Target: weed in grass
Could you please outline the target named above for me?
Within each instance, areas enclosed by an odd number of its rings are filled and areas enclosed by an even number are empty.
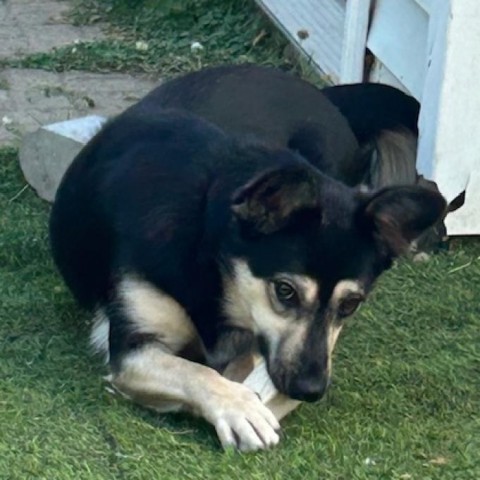
[[[9,90],[10,88],[9,81],[4,78],[0,77],[0,90]]]

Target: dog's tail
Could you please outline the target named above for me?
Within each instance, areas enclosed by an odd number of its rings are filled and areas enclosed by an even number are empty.
[[[370,168],[366,178],[367,182],[374,188],[378,188],[395,184],[415,184],[417,181],[416,160],[417,144],[417,136],[409,130],[405,128],[400,128],[395,130],[383,130],[376,135],[372,142]]]
[[[328,87],[322,90],[326,97],[338,108],[348,121],[359,143],[358,158],[365,167],[363,183],[372,189],[395,184],[413,184],[417,182],[416,160],[418,133],[417,125],[420,106],[416,99],[393,87],[381,84],[368,83]]]

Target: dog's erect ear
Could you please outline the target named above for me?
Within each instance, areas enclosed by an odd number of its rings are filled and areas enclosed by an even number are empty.
[[[446,211],[446,202],[440,193],[418,186],[401,186],[382,189],[367,201],[363,208],[362,217],[373,227],[375,235],[388,250],[391,255],[396,256],[407,252],[412,241],[443,217]]]
[[[232,209],[236,216],[256,232],[264,234],[270,234],[284,227],[293,213],[308,208],[317,207],[317,191],[319,178],[310,168],[299,166],[288,166],[264,172],[247,184],[236,191],[232,198]]]

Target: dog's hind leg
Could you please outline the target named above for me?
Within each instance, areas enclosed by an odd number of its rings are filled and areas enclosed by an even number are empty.
[[[223,447],[234,446],[243,451],[251,451],[270,447],[278,443],[279,437],[277,431],[280,427],[275,417],[254,392],[244,385],[226,379],[213,369],[164,352],[159,346],[153,343],[145,345],[124,355],[110,378],[112,385],[119,391],[136,402],[153,409],[165,411],[165,405],[172,410],[183,409],[202,416],[214,426]]]

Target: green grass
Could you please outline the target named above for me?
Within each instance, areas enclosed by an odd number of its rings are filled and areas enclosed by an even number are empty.
[[[383,277],[371,300],[350,323],[337,348],[333,386],[325,400],[316,405],[303,405],[284,421],[282,445],[270,452],[246,455],[222,453],[212,429],[202,421],[179,415],[156,415],[108,393],[102,382],[103,366],[87,353],[88,317],[77,309],[52,264],[48,250],[47,225],[49,207],[25,187],[14,149],[1,149],[0,154],[0,427],[0,479],[144,479],[148,478],[223,479],[241,478],[264,479],[480,479],[480,322],[478,292],[480,273],[480,244],[475,241],[457,243],[454,250],[436,257],[426,264],[400,263]]]

